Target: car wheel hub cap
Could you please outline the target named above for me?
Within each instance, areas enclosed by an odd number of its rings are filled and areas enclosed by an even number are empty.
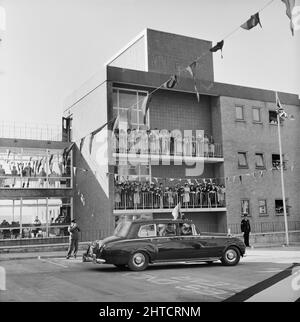
[[[141,266],[144,264],[144,256],[141,254],[137,254],[134,258],[134,262],[136,265]]]
[[[227,256],[228,260],[232,261],[233,260],[235,259],[235,253],[232,251],[231,251],[227,253]]]

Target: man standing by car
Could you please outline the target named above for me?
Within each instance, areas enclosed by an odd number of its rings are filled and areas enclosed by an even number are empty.
[[[244,239],[244,242],[246,246],[246,247],[250,247],[249,242],[249,236],[251,229],[249,220],[246,213],[245,215],[244,213],[244,217],[241,222],[241,231],[245,234],[243,235]]]
[[[77,253],[78,249],[78,245],[79,235],[80,230],[77,224],[75,219],[74,218],[71,222],[71,224],[68,228],[68,230],[70,234],[69,247],[66,259],[68,259],[71,257],[72,253],[73,249],[74,251],[74,258],[76,258]]]

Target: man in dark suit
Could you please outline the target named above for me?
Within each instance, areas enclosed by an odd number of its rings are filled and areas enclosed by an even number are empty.
[[[71,224],[68,228],[69,234],[70,232],[69,243],[69,247],[67,255],[67,257],[65,258],[69,259],[74,249],[74,257],[76,258],[77,253],[78,249],[79,234],[80,230],[77,224],[75,219],[74,218],[71,222]]]
[[[249,236],[251,229],[249,220],[246,213],[245,215],[244,213],[244,217],[241,222],[241,231],[245,234],[243,235],[244,239],[244,242],[246,246],[246,247],[250,247],[249,242]]]

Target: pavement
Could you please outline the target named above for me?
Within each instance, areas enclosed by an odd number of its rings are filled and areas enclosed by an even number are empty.
[[[225,301],[234,302],[265,301],[269,302],[284,301],[288,302],[298,300],[300,296],[300,246],[287,247],[247,248],[246,257],[242,258],[239,264],[233,267],[222,266],[219,261],[210,265],[203,263],[172,263],[151,265],[148,269],[142,272],[134,272],[117,268],[112,265],[101,265],[81,262],[82,249],[79,253],[77,258],[65,259],[66,252],[12,253],[0,254],[0,270],[6,278],[2,280],[2,292],[1,288],[1,273],[0,277],[0,302],[21,301],[39,302],[44,301],[48,302],[67,301],[74,302],[78,301],[89,302],[166,302],[216,302]]]

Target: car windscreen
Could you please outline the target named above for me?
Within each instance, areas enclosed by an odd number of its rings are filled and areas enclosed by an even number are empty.
[[[131,226],[131,222],[120,222],[117,226],[114,231],[114,236],[121,237],[126,237],[128,233]]]

